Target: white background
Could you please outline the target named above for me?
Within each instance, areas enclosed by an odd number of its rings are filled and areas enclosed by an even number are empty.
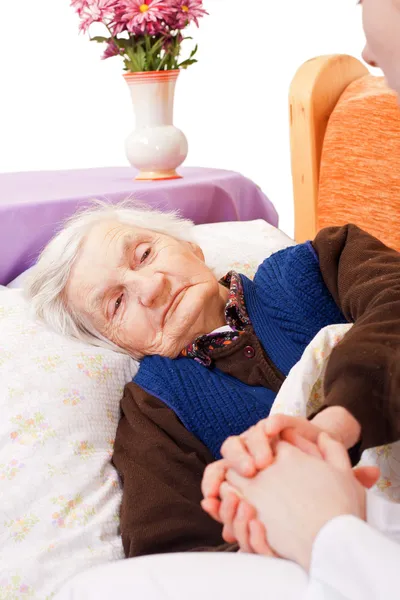
[[[293,234],[293,215],[290,170],[288,119],[288,89],[295,70],[306,60],[319,54],[346,53],[359,57],[364,43],[360,9],[353,0],[203,0],[210,14],[192,33],[199,45],[199,63],[181,74],[176,90],[175,123],[186,133],[190,148],[186,164],[237,170],[256,181],[273,201],[279,211],[281,228],[289,234]],[[122,78],[122,63],[119,58],[100,61],[103,48],[78,33],[78,19],[67,0],[0,0],[1,15],[0,56],[0,172],[127,165],[123,141],[133,127],[133,114],[127,87]]]

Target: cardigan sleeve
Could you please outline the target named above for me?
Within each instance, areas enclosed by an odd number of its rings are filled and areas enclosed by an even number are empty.
[[[360,422],[362,429],[360,450],[393,442],[400,439],[400,254],[354,225],[323,229],[314,240],[313,246],[318,256],[321,272],[325,283],[346,319],[355,324],[333,351],[329,360],[325,377],[325,406],[342,405]]]
[[[121,406],[122,414],[118,427],[113,458],[113,462],[119,473],[123,487],[123,496],[120,516],[123,545],[127,557],[159,553],[192,551],[237,550],[237,546],[225,544],[222,538],[222,527],[208,516],[201,508],[201,481],[205,466],[214,460],[205,446],[185,429],[172,410],[156,398],[147,393],[133,382],[126,386]]]

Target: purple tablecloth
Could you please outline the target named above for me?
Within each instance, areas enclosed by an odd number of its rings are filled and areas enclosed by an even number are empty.
[[[223,170],[192,168],[181,169],[183,179],[157,182],[134,182],[135,171],[128,167],[81,170],[15,173],[0,174],[0,284],[6,284],[34,263],[40,251],[49,240],[60,222],[74,212],[78,206],[89,203],[92,198],[104,199],[115,202],[128,197],[162,210],[178,209],[183,216],[193,220],[196,224],[223,221],[246,220],[262,218],[274,225],[278,225],[278,216],[274,206],[254,183],[237,173]]]

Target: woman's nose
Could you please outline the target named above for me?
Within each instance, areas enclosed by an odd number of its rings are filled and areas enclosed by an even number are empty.
[[[149,274],[139,273],[135,282],[137,298],[140,303],[141,304],[146,307],[151,307],[160,300],[161,303],[166,290],[166,279],[164,274],[160,273],[154,273],[147,273]]]

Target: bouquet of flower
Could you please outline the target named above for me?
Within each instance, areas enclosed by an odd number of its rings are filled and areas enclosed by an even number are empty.
[[[71,0],[71,6],[75,8],[81,20],[80,31],[87,32],[93,23],[101,23],[106,27],[108,35],[91,37],[93,41],[106,44],[104,59],[119,55],[124,59],[125,70],[131,72],[168,70],[186,68],[197,61],[194,57],[197,50],[197,45],[185,60],[181,60],[181,46],[183,41],[192,38],[184,37],[182,32],[193,21],[198,27],[198,19],[207,14],[202,5],[202,0]]]

